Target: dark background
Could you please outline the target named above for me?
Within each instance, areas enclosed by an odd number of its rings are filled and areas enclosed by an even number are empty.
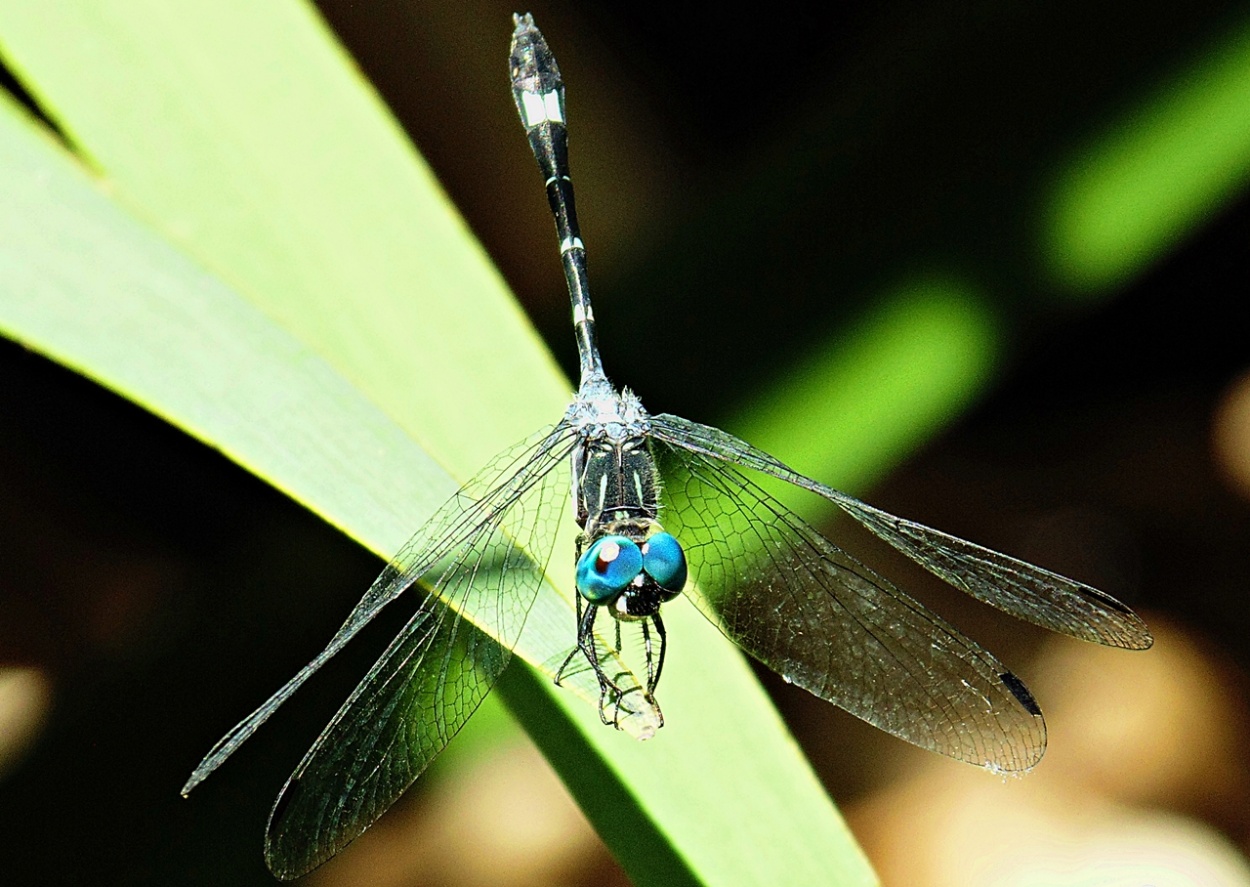
[[[653,409],[715,423],[747,395],[784,382],[787,363],[869,309],[882,287],[913,268],[970,268],[1004,322],[997,378],[977,403],[865,496],[885,508],[1024,555],[1105,587],[1205,656],[1227,692],[1219,719],[1241,719],[1248,615],[1245,570],[1250,507],[1212,450],[1217,418],[1249,364],[1245,268],[1250,202],[1236,195],[1138,275],[1076,300],[1037,272],[1034,248],[1039,191],[1061,159],[1245,22],[1247,12],[1210,5],[1079,3],[840,3],[815,15],[806,4],[771,3],[742,14],[644,2],[532,8],[569,81],[573,163],[606,364]],[[266,810],[287,772],[377,649],[365,641],[322,681],[323,699],[300,700],[214,780],[226,784],[183,803],[176,790],[210,742],[310,657],[378,570],[375,560],[226,460],[127,403],[12,343],[0,344],[0,663],[38,668],[47,691],[45,716],[0,781],[0,865],[6,883],[266,883],[259,843]],[[509,9],[496,3],[326,2],[322,12],[419,146],[569,373],[577,365],[550,221],[506,86]],[[864,799],[882,779],[872,766],[898,744],[784,690],[778,699],[839,803]],[[1044,643],[1036,633],[956,608],[957,621],[1014,664]],[[1247,828],[1231,801],[1187,810],[1243,846]],[[619,877],[595,854],[560,877],[575,884]],[[1219,760],[1231,784],[1240,785],[1244,763]],[[1175,711],[1150,711],[1162,731]]]

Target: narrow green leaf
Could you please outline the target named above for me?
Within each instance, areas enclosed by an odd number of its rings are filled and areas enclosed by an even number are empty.
[[[427,458],[399,447],[373,458],[396,434],[374,440],[370,428],[393,420],[432,458],[462,480],[494,451],[560,415],[568,389],[423,164],[309,7],[294,0],[168,4],[56,0],[43,5],[0,4],[1,48],[32,94],[108,179],[113,193],[146,220],[165,243],[88,187],[47,144],[25,146],[2,171],[5,190],[26,196],[5,224],[14,239],[0,264],[0,322],[12,334],[97,378],[211,442],[373,547],[392,550],[416,526],[406,508],[427,512],[435,503]],[[645,745],[600,726],[595,712],[566,692],[542,688],[556,706],[526,705],[523,716],[638,883],[659,883],[661,872],[685,868],[701,883],[869,883],[873,876],[743,660],[712,628],[679,605],[669,617],[675,641],[663,691],[670,726]],[[265,407],[285,385],[298,406],[287,417],[300,431],[273,424]],[[364,489],[326,479],[354,460],[363,463]],[[254,387],[259,404],[237,411],[223,387]],[[74,240],[63,237],[69,216],[97,220]],[[134,318],[117,340],[100,318],[110,314]],[[579,762],[596,760],[601,779],[587,785]],[[616,827],[632,818],[655,826],[622,836]],[[246,453],[253,437],[277,465]],[[508,27],[500,23],[501,86]],[[288,442],[308,438],[324,446],[295,449]],[[561,624],[554,610],[530,625]],[[565,648],[572,645],[573,621],[564,620]],[[157,348],[183,325],[176,347]],[[365,517],[373,498],[392,504]],[[633,809],[602,803],[608,798],[629,799]]]

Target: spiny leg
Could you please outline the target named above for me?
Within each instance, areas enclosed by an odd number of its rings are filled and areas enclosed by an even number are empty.
[[[557,686],[561,685],[565,671],[573,660],[581,650],[580,644],[571,650],[557,670],[554,681]],[[579,637],[580,639],[581,625],[583,618],[583,600],[579,594],[575,599],[576,611],[576,618],[579,628]]]
[[[569,666],[579,653],[583,655],[595,673],[600,689],[600,717],[603,724],[619,727],[620,705],[625,693],[616,682],[609,678],[599,662],[593,629],[598,607],[585,601],[579,596],[576,601],[578,627],[578,643],[563,660],[556,672],[554,682],[559,686]],[[621,647],[620,624],[616,624],[616,653],[620,653]],[[614,710],[614,716],[610,719],[606,713],[610,700]]]
[[[609,695],[619,700],[621,693],[620,689],[608,678],[599,661],[594,636],[594,623],[598,608],[594,605],[588,605],[580,616],[577,647],[584,655],[594,671],[600,687],[600,697],[599,710],[601,721],[606,725],[614,725],[616,718],[608,719],[606,712]]]
[[[666,649],[666,631],[658,611],[642,623],[648,679],[647,684],[647,696],[652,697],[658,685],[662,671]],[[651,633],[647,622],[653,623],[659,639],[659,648],[658,657],[653,657]]]

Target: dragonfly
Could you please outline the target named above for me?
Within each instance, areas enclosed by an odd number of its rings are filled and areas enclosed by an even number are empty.
[[[316,740],[283,788],[269,818],[265,844],[266,862],[278,878],[293,879],[327,861],[366,829],[409,787],[476,710],[507,665],[540,588],[569,501],[575,523],[576,644],[555,670],[556,682],[584,679],[597,694],[600,719],[645,738],[664,722],[656,698],[668,641],[661,610],[680,596],[689,600],[729,639],[784,679],[909,743],[994,771],[1023,771],[1038,763],[1047,742],[1042,712],[1025,684],[986,650],[816,530],[757,484],[758,475],[772,476],[825,499],[906,557],[956,588],[1017,618],[1076,638],[1125,649],[1147,649],[1153,640],[1143,620],[1123,603],[1093,587],[879,509],[803,475],[730,433],[670,414],[649,414],[634,394],[609,382],[600,356],[569,166],[564,85],[555,58],[530,15],[515,15],[509,65],[514,102],[545,183],[570,296],[581,372],[576,395],[560,420],[497,456],[433,515],[389,563],[321,653],[209,751],[182,789],[184,796],[214,771],[307,680],[387,605],[418,584],[426,594],[412,616]],[[639,675],[622,664],[622,629],[642,639]],[[492,629],[479,631],[464,614]],[[681,505],[662,508],[665,495]]]

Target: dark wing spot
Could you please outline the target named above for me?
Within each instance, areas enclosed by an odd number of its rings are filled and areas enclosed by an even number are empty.
[[[276,832],[292,802],[299,791],[300,784],[298,779],[292,779],[284,789],[275,804],[270,817],[270,833]]]
[[[1004,672],[998,676],[1002,682],[1028,712],[1034,716],[1041,716],[1041,709],[1029,690],[1019,678],[1010,672]]]

